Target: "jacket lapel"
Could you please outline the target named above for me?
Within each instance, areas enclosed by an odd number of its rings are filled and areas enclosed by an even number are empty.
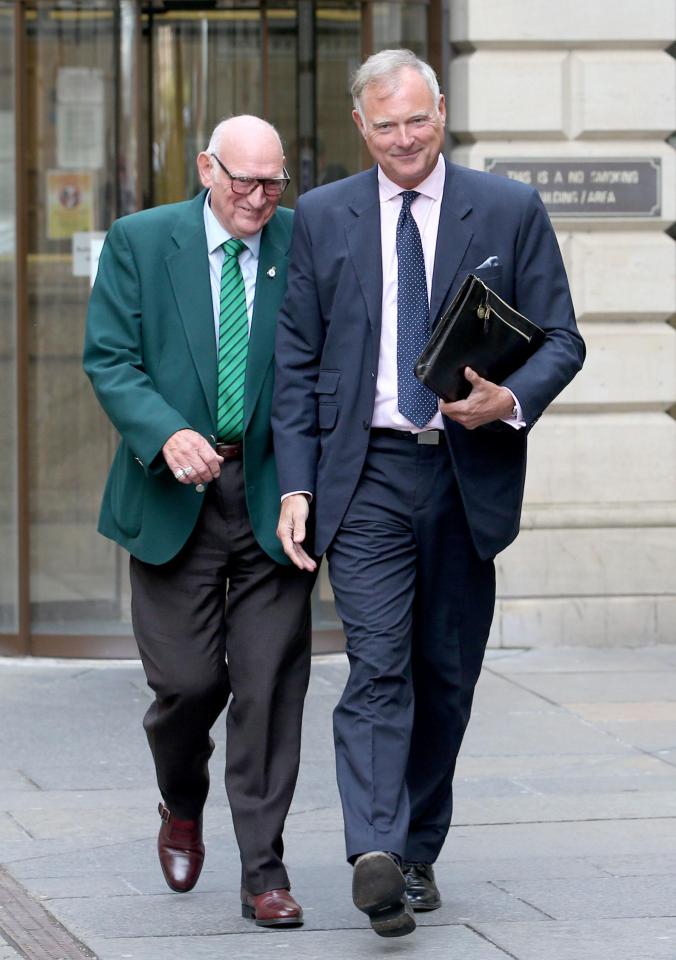
[[[349,206],[354,218],[346,229],[347,244],[365,303],[372,332],[372,342],[377,351],[380,339],[382,303],[382,263],[380,209],[376,166],[365,173]],[[378,358],[377,353],[373,364],[377,364]]]
[[[473,235],[471,228],[465,219],[472,209],[472,205],[461,193],[458,187],[452,164],[446,161],[446,173],[441,207],[430,301],[430,324],[434,327]]]
[[[207,191],[203,191],[188,204],[185,215],[176,225],[172,237],[177,249],[166,258],[166,266],[194,364],[214,423],[216,418],[217,364],[215,331],[209,273],[208,254],[203,216],[203,205]]]
[[[245,388],[245,431],[249,423],[254,410],[269,366],[274,355],[276,320],[285,293],[290,235],[279,215],[275,214],[262,232],[253,311],[253,317],[248,349]]]
[[[382,261],[377,166],[364,175],[349,207],[354,216],[353,222],[346,229],[347,240],[354,267],[366,305],[375,345],[379,344],[382,306]],[[473,207],[459,189],[452,165],[446,160],[446,170],[435,256],[430,304],[430,317],[432,326],[436,322],[457,274],[473,234],[466,218]]]

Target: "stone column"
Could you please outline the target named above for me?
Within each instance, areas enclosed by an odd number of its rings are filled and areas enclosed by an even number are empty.
[[[668,231],[676,218],[675,154],[667,140],[676,126],[676,62],[666,51],[676,36],[676,8],[671,0],[452,0],[449,109],[454,161],[480,169],[491,167],[534,183],[549,206],[569,274],[578,319],[589,350],[585,369],[539,422],[530,437],[528,478],[522,531],[516,543],[498,558],[499,600],[491,643],[499,645],[636,645],[646,643],[676,643],[676,254]]]

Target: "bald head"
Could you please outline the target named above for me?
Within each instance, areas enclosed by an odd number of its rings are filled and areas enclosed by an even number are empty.
[[[231,186],[231,177],[266,179],[281,178],[284,174],[284,156],[280,138],[274,127],[263,119],[250,115],[240,115],[220,122],[213,131],[207,149],[197,156],[197,165],[202,184],[210,190],[210,207],[223,227],[234,237],[242,238],[256,234],[274,214],[279,198],[268,198],[260,186],[245,195],[233,193]]]
[[[256,148],[277,150],[282,158],[283,164],[283,151],[281,141],[277,132],[271,124],[261,118],[251,115],[240,115],[221,121],[213,131],[207,149],[209,153],[219,153],[223,149],[228,149],[228,145],[235,144],[239,142],[248,142],[254,144]]]

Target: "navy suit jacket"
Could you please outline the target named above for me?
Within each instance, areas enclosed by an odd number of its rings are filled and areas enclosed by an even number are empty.
[[[359,480],[368,445],[378,368],[382,290],[380,210],[376,168],[313,190],[299,198],[295,214],[287,292],[277,324],[276,379],[272,419],[281,492],[310,491],[316,500],[315,552],[323,554],[336,532]],[[516,430],[500,422],[470,431],[445,418],[445,431],[474,543],[481,558],[491,557],[508,545],[518,533],[524,484],[528,430],[581,367],[586,349],[577,329],[565,271],[553,229],[537,191],[521,183],[447,163],[430,299],[430,318],[433,326],[468,273],[475,273],[508,302],[546,331],[545,341],[535,354],[503,383],[518,397],[528,429]],[[491,256],[500,259],[498,267],[475,269]]]

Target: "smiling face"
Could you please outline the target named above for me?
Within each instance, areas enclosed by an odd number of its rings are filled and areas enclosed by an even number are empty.
[[[213,151],[233,176],[243,176],[259,178],[273,178],[282,177],[284,172],[284,157],[279,139],[272,128],[253,117],[236,117],[220,125]],[[203,185],[211,190],[210,200],[212,211],[223,227],[235,238],[245,238],[256,234],[272,218],[280,199],[267,197],[259,184],[250,194],[245,196],[234,193],[231,186],[231,181],[207,150],[198,155],[197,162],[200,178]]]
[[[373,82],[364,89],[361,99],[362,117],[357,110],[353,110],[353,118],[366,142],[369,152],[388,178],[404,189],[412,189],[424,180],[434,168],[444,143],[445,105],[443,94],[436,108],[431,90],[422,75],[415,69],[405,67],[396,75],[395,82]]]

